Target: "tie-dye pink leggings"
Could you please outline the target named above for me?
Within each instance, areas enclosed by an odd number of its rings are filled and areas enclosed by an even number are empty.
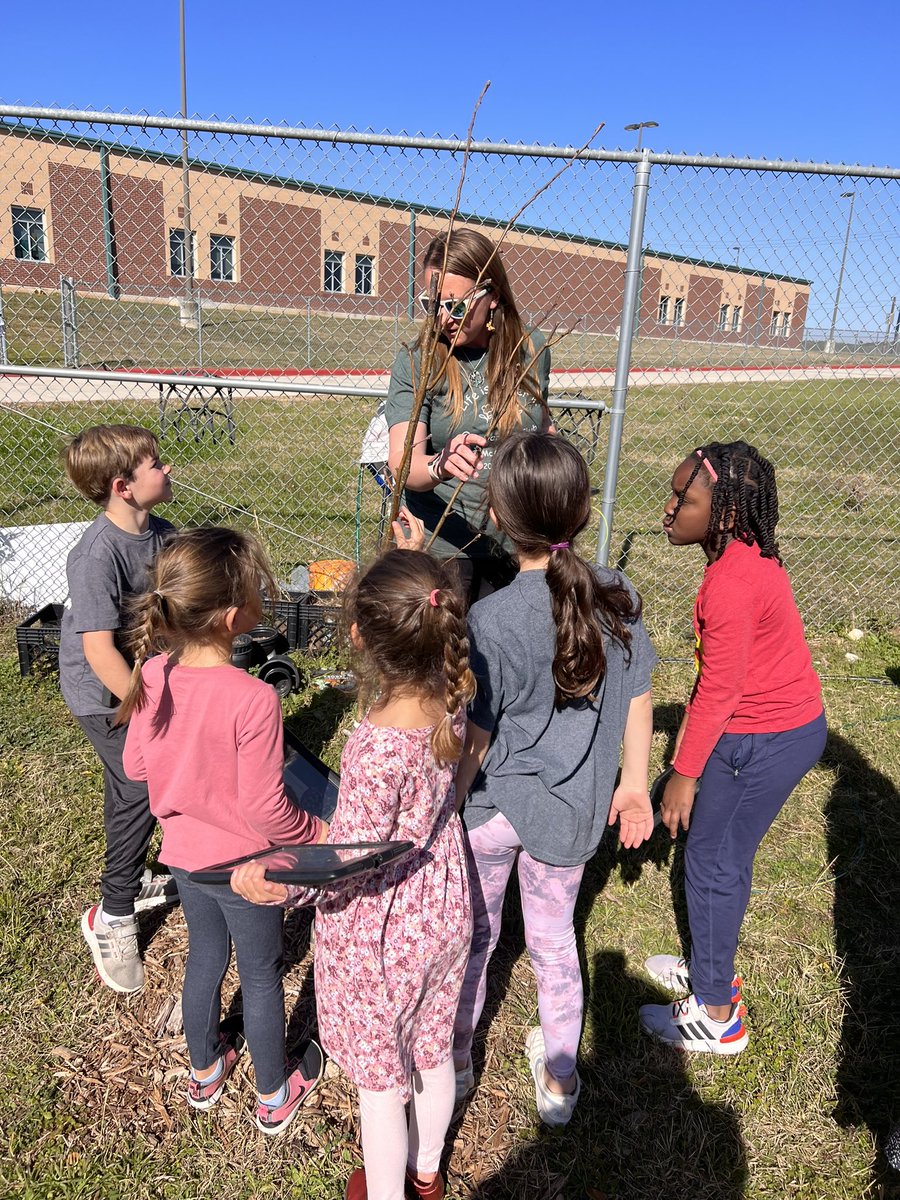
[[[499,937],[505,891],[512,868],[518,857],[518,873],[526,943],[537,980],[539,1018],[546,1046],[546,1066],[555,1079],[566,1080],[574,1073],[583,1017],[583,987],[572,918],[585,866],[556,867],[536,861],[524,850],[512,825],[500,813],[467,834],[474,927],[471,953],[454,1027],[454,1057],[459,1063],[470,1054],[474,1033],[484,1005],[487,967]]]

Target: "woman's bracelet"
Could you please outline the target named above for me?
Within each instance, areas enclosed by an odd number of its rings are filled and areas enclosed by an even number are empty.
[[[445,481],[445,477],[440,473],[437,464],[443,455],[440,453],[427,460],[427,469],[430,476],[436,483],[441,483]]]

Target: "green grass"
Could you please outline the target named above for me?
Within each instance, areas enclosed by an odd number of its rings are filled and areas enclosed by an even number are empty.
[[[700,556],[669,548],[659,524],[671,472],[686,453],[704,441],[744,437],[758,445],[776,463],[781,503],[780,539],[803,615],[812,628],[841,628],[854,623],[873,630],[897,626],[900,583],[900,516],[895,501],[895,462],[900,449],[900,387],[891,381],[820,382],[633,389],[628,401],[614,522],[613,556],[631,575],[645,599],[649,624],[656,630],[683,629],[701,570]],[[164,455],[173,463],[177,497],[166,512],[176,524],[227,523],[256,527],[266,540],[280,572],[286,575],[298,562],[369,554],[377,538],[380,493],[370,477],[359,473],[358,452],[375,401],[325,397],[292,397],[247,392],[236,394],[237,441],[163,437]],[[89,519],[93,511],[68,487],[58,463],[58,450],[64,439],[90,423],[128,420],[159,428],[156,404],[129,399],[129,385],[106,385],[75,403],[41,403],[0,411],[0,526]],[[593,461],[593,482],[601,489],[609,421],[603,419]],[[587,555],[596,547],[599,511],[580,542]]]
[[[117,301],[81,294],[77,301],[79,358],[82,366],[192,368],[300,368],[386,370],[401,342],[415,337],[416,326],[400,308],[395,316],[382,319],[333,315],[315,311],[318,299],[312,299],[308,311],[300,301],[296,313],[281,313],[264,308],[204,307],[201,334],[180,327],[176,302]],[[691,341],[686,339],[638,337],[633,348],[634,366],[759,365],[828,362],[835,360],[817,351]],[[58,294],[11,292],[4,294],[10,361],[22,365],[63,365]],[[613,368],[619,344],[614,336],[588,333],[576,324],[554,352],[554,365],[562,369]],[[873,356],[868,348],[841,348],[841,361],[868,361]],[[890,352],[878,361],[896,361],[896,353]]]
[[[737,1060],[682,1058],[642,1038],[635,1023],[638,1004],[666,998],[640,971],[646,954],[681,948],[680,853],[662,834],[640,852],[621,852],[604,842],[586,875],[576,923],[589,987],[581,1067],[586,1087],[574,1121],[562,1132],[539,1127],[521,1039],[535,1020],[535,992],[513,897],[491,974],[486,1036],[475,1044],[479,1086],[457,1129],[449,1161],[452,1200],[464,1197],[593,1200],[744,1200],[868,1200],[896,1195],[876,1148],[887,1123],[900,1117],[900,1043],[894,1009],[900,941],[897,871],[900,858],[900,640],[871,634],[856,643],[832,634],[812,641],[814,660],[824,676],[831,735],[824,760],[799,788],[760,850],[739,956],[749,1010],[750,1046]],[[164,1004],[179,989],[187,938],[179,909],[141,922],[148,982],[137,997],[118,997],[97,985],[77,927],[80,913],[95,895],[102,854],[99,764],[62,704],[54,679],[18,678],[10,618],[0,631],[0,1018],[6,1033],[0,1099],[0,1195],[27,1199],[173,1200],[295,1196],[335,1200],[358,1156],[350,1088],[333,1072],[286,1137],[270,1144],[251,1126],[252,1080],[243,1068],[217,1108],[207,1115],[190,1112],[182,1099],[186,1058],[182,1037],[156,1028]],[[289,722],[334,766],[352,717],[346,697],[310,688],[288,701]],[[656,671],[654,766],[665,758],[691,678],[687,643],[675,636],[656,643],[666,662]],[[289,920],[287,994],[291,1036],[302,1036],[314,1019],[307,920]],[[232,971],[224,989],[230,1005],[236,981]]]

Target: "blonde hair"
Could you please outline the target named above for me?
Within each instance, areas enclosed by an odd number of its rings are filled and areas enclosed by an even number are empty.
[[[469,647],[463,594],[456,569],[422,552],[389,550],[352,581],[345,594],[343,618],[346,630],[355,623],[363,646],[353,646],[355,671],[360,681],[363,705],[378,691],[384,699],[407,691],[443,701],[445,713],[432,732],[431,748],[434,759],[441,766],[457,761],[463,746],[453,727],[453,720],[475,693],[475,681],[469,666]]]
[[[435,237],[426,249],[423,268],[439,271],[444,267],[446,250],[446,272],[479,281],[479,286],[488,286],[497,304],[492,313],[493,330],[488,345],[487,383],[491,410],[495,415],[499,434],[503,438],[521,425],[522,415],[519,394],[523,392],[545,408],[535,361],[536,349],[532,340],[526,333],[500,256],[490,239],[475,229],[463,227],[451,232],[449,238],[444,233]],[[437,344],[429,390],[444,394],[446,406],[454,424],[461,423],[464,406],[464,388],[459,362],[443,335]],[[424,324],[416,345],[421,347]]]
[[[179,652],[189,645],[209,644],[219,635],[222,621],[228,609],[251,603],[262,587],[269,596],[276,596],[278,590],[263,548],[253,536],[227,528],[211,527],[190,530],[176,535],[161,549],[150,570],[147,591],[129,601],[130,624],[125,641],[135,660],[130,687],[118,710],[117,724],[124,724],[146,701],[140,666],[152,652]]]
[[[66,474],[83,497],[97,504],[104,504],[109,499],[114,479],[118,477],[131,480],[136,470],[146,458],[158,458],[160,450],[158,439],[151,431],[142,427],[127,425],[99,425],[82,430],[62,451]]]

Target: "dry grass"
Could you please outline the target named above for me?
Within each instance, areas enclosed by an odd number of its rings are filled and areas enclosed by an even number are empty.
[[[900,1046],[892,1006],[900,949],[899,692],[892,686],[829,680],[826,686],[832,733],[824,762],[801,786],[761,850],[740,956],[750,1014],[751,1044],[737,1060],[686,1059],[646,1041],[635,1025],[637,1005],[664,997],[640,972],[646,954],[680,947],[679,852],[662,836],[640,853],[621,853],[605,843],[587,872],[577,920],[589,987],[581,1067],[586,1090],[568,1129],[548,1132],[538,1124],[522,1042],[536,1016],[533,978],[524,953],[515,897],[492,969],[486,1020],[474,1054],[478,1088],[457,1122],[447,1162],[451,1197],[618,1200],[726,1200],[787,1196],[811,1200],[898,1196],[878,1156],[877,1139],[899,1112]],[[49,681],[18,680],[7,627],[0,655],[0,928],[0,1010],[6,1031],[1,1100],[0,1193],[34,1200],[77,1196],[147,1200],[264,1196],[339,1197],[349,1170],[359,1162],[352,1089],[334,1068],[285,1138],[266,1140],[252,1126],[254,1087],[246,1059],[219,1105],[207,1115],[189,1110],[182,1099],[187,1061],[176,1013],[187,935],[179,908],[141,918],[148,984],[136,997],[118,997],[97,984],[77,928],[81,910],[93,897],[102,849],[97,765]],[[288,1040],[299,1040],[315,1027],[308,917],[298,912],[288,918]],[[290,722],[334,763],[350,717],[344,697],[310,691],[292,700]],[[689,666],[675,661],[657,672],[655,761],[662,762],[689,679]],[[854,646],[859,674],[899,678],[900,642],[869,637]],[[815,660],[827,671],[838,671],[848,644],[837,637],[815,644]],[[225,988],[231,1017],[240,1015],[233,971]],[[685,646],[677,642],[661,649],[681,658]]]

